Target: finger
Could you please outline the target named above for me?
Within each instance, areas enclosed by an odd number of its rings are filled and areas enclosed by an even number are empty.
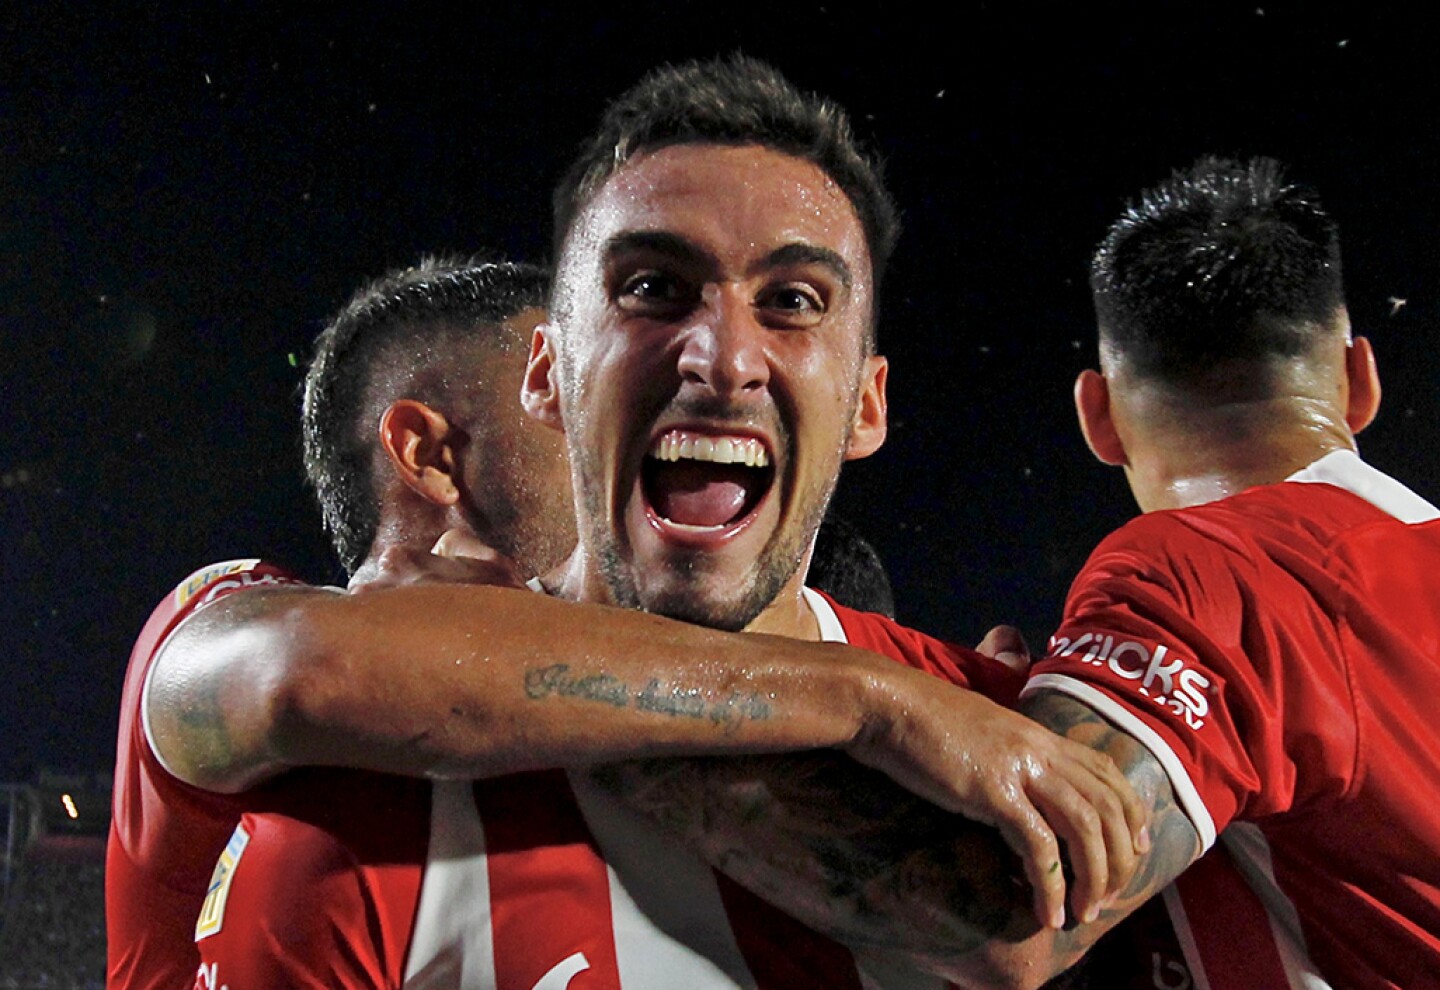
[[[1086,924],[1095,920],[1108,894],[1109,873],[1106,834],[1101,815],[1091,803],[1063,774],[1052,770],[1032,779],[1030,798],[1036,807],[1062,838],[1074,875],[1070,898],[1074,916]],[[1075,772],[1085,775],[1083,769],[1075,768]]]
[[[490,560],[499,556],[498,552],[467,530],[460,528],[452,528],[441,535],[432,548],[431,552],[439,556],[451,558],[466,557],[484,560]]]
[[[1095,776],[1109,791],[1114,800],[1119,802],[1132,848],[1137,853],[1148,853],[1150,846],[1149,828],[1151,817],[1150,808],[1140,796],[1126,776],[1108,755],[1085,746],[1087,753],[1087,764]]]
[[[1080,772],[1070,779],[1082,796],[1098,813],[1107,852],[1108,876],[1106,882],[1106,900],[1112,898],[1125,888],[1139,865],[1141,852],[1130,824],[1124,801],[1115,788],[1113,779],[1090,772]]]
[[[999,821],[998,826],[1003,839],[1020,858],[1027,878],[1031,884],[1035,916],[1042,926],[1057,929],[1063,928],[1066,886],[1057,838],[1042,816],[1027,800],[1022,804],[1007,802],[1011,815]]]
[[[997,625],[989,631],[977,647],[977,652],[997,660],[1014,670],[1021,671],[1028,669],[1030,658],[1028,647],[1020,630],[1014,626],[1004,625]]]

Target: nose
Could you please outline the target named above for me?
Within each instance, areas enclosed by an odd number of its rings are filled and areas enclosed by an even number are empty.
[[[683,382],[711,392],[720,398],[735,399],[762,390],[769,380],[769,362],[765,344],[766,329],[757,320],[748,300],[724,286],[710,285],[702,294],[702,306],[697,308],[694,322],[688,332],[677,364]]]

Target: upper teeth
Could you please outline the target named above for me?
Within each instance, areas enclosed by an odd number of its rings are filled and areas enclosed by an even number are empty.
[[[671,432],[663,435],[655,441],[649,453],[653,458],[669,461],[684,459],[725,464],[739,463],[752,467],[766,467],[769,463],[768,453],[761,441],[751,438],[703,436],[679,432]]]

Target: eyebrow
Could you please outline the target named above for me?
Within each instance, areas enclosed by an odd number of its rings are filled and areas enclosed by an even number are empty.
[[[781,247],[773,251],[763,259],[758,267],[777,267],[795,265],[817,264],[830,270],[848,291],[852,286],[853,278],[851,267],[840,254],[828,248],[801,242],[795,242]]]
[[[649,252],[686,263],[711,263],[711,255],[687,239],[676,234],[662,231],[629,231],[616,234],[606,241],[602,250],[604,263],[611,263],[618,257],[635,252]],[[759,270],[794,265],[817,264],[831,271],[847,290],[853,286],[853,273],[851,267],[839,253],[831,249],[803,242],[794,242],[775,249],[761,259],[754,267]]]
[[[708,254],[686,239],[675,234],[661,231],[628,231],[616,234],[606,241],[602,250],[602,258],[605,263],[613,262],[616,258],[630,253],[641,252],[654,253],[680,261],[701,262],[709,260]]]

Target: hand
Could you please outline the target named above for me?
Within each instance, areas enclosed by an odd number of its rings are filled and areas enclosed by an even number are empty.
[[[879,770],[914,793],[947,810],[995,826],[1022,861],[1033,891],[1035,915],[1043,926],[1063,927],[1066,884],[1058,843],[1063,840],[1075,876],[1071,905],[1075,918],[1091,922],[1106,902],[1124,888],[1149,845],[1147,809],[1109,756],[1065,738],[1022,715],[972,692],[902,668],[885,678],[878,713],[847,750],[856,760]]]
[[[977,646],[975,651],[1000,662],[1011,669],[1021,672],[1027,671],[1032,660],[1023,635],[1017,627],[1006,625],[997,625],[991,629]]]
[[[514,561],[485,544],[466,530],[452,529],[445,532],[428,551],[412,546],[399,545],[384,549],[375,563],[357,572],[350,584],[350,591],[359,592],[424,583],[458,583],[523,588],[527,579]]]

